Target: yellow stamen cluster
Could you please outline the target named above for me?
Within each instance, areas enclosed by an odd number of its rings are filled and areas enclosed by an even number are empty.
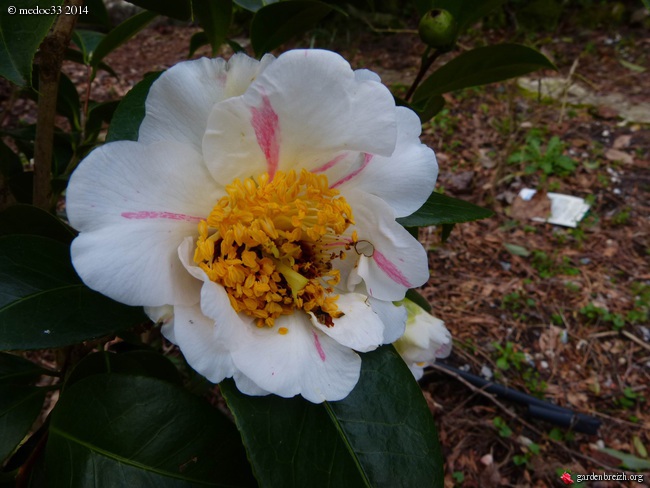
[[[199,223],[199,234],[194,260],[206,273],[210,279],[224,286],[234,309],[256,318],[257,326],[271,326],[280,315],[293,313],[296,308],[313,313],[324,325],[333,326],[333,319],[342,315],[336,304],[338,296],[333,294],[333,288],[340,280],[338,270],[332,269],[332,260],[345,258],[344,250],[354,246],[356,233],[351,238],[341,237],[353,221],[351,208],[338,191],[330,188],[326,177],[303,170],[298,176],[295,171],[277,172],[272,180],[267,173],[256,179],[236,180],[226,187],[227,194],[218,201],[207,219]],[[282,327],[279,332],[283,334],[288,331]]]

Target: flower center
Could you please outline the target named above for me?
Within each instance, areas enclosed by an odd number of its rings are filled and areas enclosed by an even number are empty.
[[[276,318],[299,309],[313,313],[322,324],[332,327],[334,319],[343,315],[336,305],[338,295],[333,294],[333,288],[340,281],[339,270],[333,269],[332,261],[345,258],[345,250],[351,249],[358,241],[355,232],[347,236],[343,234],[354,221],[350,206],[337,190],[329,188],[327,177],[303,170],[298,177],[295,171],[276,172],[272,180],[266,173],[255,179],[236,180],[226,187],[227,194],[217,202],[207,219],[199,223],[199,234],[194,260],[206,273],[210,279],[224,287],[235,310],[256,318],[256,325],[272,327]]]

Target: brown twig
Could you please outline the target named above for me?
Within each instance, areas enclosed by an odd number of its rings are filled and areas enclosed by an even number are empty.
[[[51,198],[51,170],[56,109],[60,71],[65,51],[70,41],[77,16],[61,14],[56,20],[52,29],[41,44],[39,54],[39,86],[38,109],[34,155],[34,168],[33,201],[34,205],[49,211],[52,205]],[[83,4],[83,0],[65,0],[62,6],[64,11],[78,11]]]

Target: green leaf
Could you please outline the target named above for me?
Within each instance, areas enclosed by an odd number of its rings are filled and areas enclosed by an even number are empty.
[[[210,43],[207,36],[205,32],[201,31],[196,33],[191,37],[190,42],[188,58],[191,58],[197,50],[201,47]]]
[[[427,299],[422,296],[419,292],[414,289],[409,289],[406,293],[406,298],[410,300],[425,310],[430,313],[433,309]]]
[[[49,31],[57,15],[37,15],[21,14],[19,9],[12,14],[8,12],[8,8],[23,9],[31,9],[45,6],[38,0],[22,0],[15,2],[4,2],[0,16],[0,75],[15,84],[20,86],[31,85],[32,77],[32,65],[35,54],[39,46]],[[55,8],[61,5],[64,0],[55,0],[47,3],[47,8]]]
[[[190,0],[126,0],[130,3],[145,9],[177,20],[186,21],[190,19],[191,15],[191,9]]]
[[[477,48],[463,53],[451,60],[433,73],[416,90],[413,99],[414,103],[425,100],[437,95],[464,88],[492,83],[520,76],[541,69],[557,69],[554,65],[540,52],[526,46],[514,44],[502,44]]]
[[[122,353],[115,353],[103,351],[88,355],[77,364],[66,380],[66,387],[87,377],[98,374],[113,373],[152,377],[172,383],[181,384],[180,374],[172,362],[160,353],[150,350],[135,350]]]
[[[310,0],[289,0],[265,6],[257,11],[251,23],[251,43],[255,52],[258,57],[278,47],[282,44],[290,40],[295,36],[303,33],[313,27],[328,14],[332,11],[332,7],[322,2]]]
[[[232,0],[192,0],[193,13],[199,24],[203,29],[212,48],[212,55],[216,56],[219,48],[225,41],[229,31],[232,17]]]
[[[12,234],[19,234],[40,236],[50,238],[66,244],[70,244],[76,235],[76,231],[56,217],[48,212],[32,205],[16,204],[0,212],[0,236]]]
[[[242,435],[252,465],[261,486],[290,488],[306,486],[307,480],[310,488],[327,487],[374,488],[402,486],[423,488],[443,486],[443,465],[434,422],[421,392],[411,373],[392,346],[386,346],[370,353],[363,354],[361,376],[356,388],[342,401],[313,404],[300,397],[286,399],[275,396],[253,397],[241,394],[231,380],[223,381],[220,386]]]
[[[211,486],[235,487],[254,486],[238,434],[232,423],[203,400],[170,383],[152,378],[114,374],[93,375],[80,381],[64,391],[52,414],[46,454],[46,469],[49,474],[50,488],[66,488],[96,486],[169,487]]]
[[[59,347],[97,338],[148,320],[141,309],[120,304],[86,287],[76,274],[71,264],[68,246],[55,240],[33,235],[10,235],[0,237],[0,350],[21,350]]]
[[[146,74],[143,80],[133,87],[126,95],[119,104],[113,116],[107,135],[106,142],[111,142],[121,140],[129,140],[136,141],[138,138],[139,127],[145,114],[145,102],[150,88],[154,81],[159,77],[161,72]]]
[[[531,252],[526,248],[525,247],[509,243],[504,243],[504,247],[505,247],[507,251],[514,255],[518,256],[527,257],[531,255]]]
[[[409,216],[397,219],[398,222],[405,227],[437,225],[458,223],[477,220],[490,217],[495,213],[492,211],[475,205],[465,201],[433,192],[421,208]]]
[[[32,362],[17,355],[8,353],[0,352],[0,385],[9,384],[25,384],[36,380],[42,375],[48,372]]]
[[[456,224],[452,223],[453,224],[442,224],[441,229],[441,240],[443,243],[447,241]]]
[[[444,108],[446,102],[444,98],[440,95],[435,95],[426,100],[423,108],[419,110],[417,108],[415,109],[420,119],[421,123],[425,123],[432,119],[436,115]]]
[[[146,11],[134,16],[121,23],[107,34],[99,43],[90,57],[90,65],[96,68],[106,55],[108,55],[118,47],[133,37],[156,17],[158,13]]]
[[[105,34],[98,32],[79,29],[76,29],[73,33],[72,39],[82,52],[84,64],[90,65],[93,54],[97,47],[106,36]]]
[[[102,128],[102,123],[110,123],[120,101],[109,101],[107,102],[93,104],[89,110],[85,128],[86,140],[84,143],[94,142]]]
[[[235,4],[247,10],[252,12],[256,12],[260,9],[267,5],[276,3],[281,0],[234,0]]]
[[[10,455],[26,435],[39,414],[45,398],[46,390],[38,387],[21,385],[0,384],[0,465]]]
[[[65,53],[64,59],[83,65],[88,65],[84,59],[83,54],[81,51],[69,48],[68,48]],[[103,62],[99,62],[101,63],[95,68],[100,69],[105,71],[114,77],[119,78],[117,74],[110,66]]]
[[[650,470],[650,460],[644,459],[639,458],[631,454],[625,453],[614,449],[608,448],[601,448],[600,451],[604,452],[618,459],[620,467],[636,471],[645,471]]]

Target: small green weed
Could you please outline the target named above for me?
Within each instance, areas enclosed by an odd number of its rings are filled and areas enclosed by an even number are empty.
[[[634,408],[638,404],[643,403],[646,401],[645,397],[641,394],[635,391],[629,387],[625,387],[623,390],[622,395],[614,400],[615,403],[622,408],[626,409],[630,409]]]
[[[513,456],[513,462],[516,466],[527,465],[530,461],[534,455],[538,455],[540,452],[540,445],[533,443],[531,443],[523,448],[525,454],[521,455],[517,455]]]
[[[526,361],[526,357],[524,353],[515,350],[514,344],[509,341],[503,346],[496,342],[491,343],[498,353],[496,364],[498,368],[505,371],[510,369],[512,367],[517,370],[521,370],[522,366]]]
[[[586,317],[589,322],[595,323],[599,322],[611,325],[614,330],[620,330],[625,326],[626,321],[624,316],[618,313],[610,313],[607,309],[597,306],[590,302],[587,306],[583,307],[579,310],[580,314]]]
[[[559,275],[565,275],[574,276],[579,274],[579,270],[571,265],[570,259],[565,256],[559,262],[553,257],[548,255],[542,251],[536,250],[532,252],[532,266],[538,273],[540,277],[544,279]]]
[[[503,418],[498,416],[493,419],[493,425],[497,428],[498,432],[501,437],[508,438],[512,435],[512,431]]]
[[[501,304],[502,309],[511,311],[514,319],[525,319],[526,315],[525,311],[529,308],[536,306],[536,302],[532,298],[526,297],[525,293],[521,293],[517,291],[504,295]]]
[[[563,154],[565,146],[558,136],[552,136],[544,148],[542,131],[533,128],[526,137],[525,141],[525,145],[508,157],[508,164],[525,164],[524,171],[527,174],[532,174],[541,171],[544,176],[553,176],[565,177],[574,173],[577,167],[577,162],[570,157]]]

